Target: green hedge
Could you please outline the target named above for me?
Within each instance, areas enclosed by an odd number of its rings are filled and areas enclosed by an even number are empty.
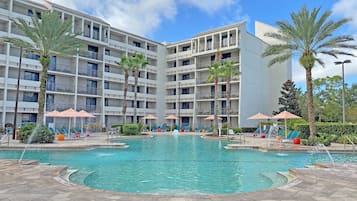
[[[55,138],[55,134],[49,131],[49,130],[46,126],[42,126],[36,127],[36,125],[34,124],[26,124],[19,129],[19,133],[18,138],[22,143],[51,143],[53,142]],[[33,135],[31,139],[29,139],[32,133],[33,133]]]
[[[123,134],[126,135],[138,135],[140,133],[139,130],[139,125],[137,124],[124,124],[122,127]]]
[[[337,136],[338,137],[345,134],[357,134],[357,124],[346,124],[344,125],[340,123],[316,123],[316,133],[332,134]],[[301,131],[300,137],[303,138],[307,139],[309,137],[310,133],[309,129],[309,125],[307,123],[305,124],[295,124],[294,126],[296,129],[297,130]]]

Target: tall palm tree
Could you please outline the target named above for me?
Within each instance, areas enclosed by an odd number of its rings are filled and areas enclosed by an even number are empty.
[[[215,89],[214,98],[214,126],[213,130],[214,134],[217,134],[218,124],[218,116],[217,118],[218,112],[218,84],[219,78],[221,71],[221,67],[219,63],[217,62],[215,62],[212,66],[208,67],[209,71],[208,81],[213,81],[214,83],[214,91]]]
[[[351,37],[353,36],[347,35],[334,36],[333,33],[339,28],[351,20],[349,19],[343,19],[336,21],[328,20],[331,14],[331,11],[326,11],[319,16],[320,8],[315,8],[310,12],[307,7],[303,7],[296,13],[291,13],[292,22],[290,23],[286,21],[278,21],[277,24],[279,29],[277,33],[267,33],[264,35],[280,41],[283,43],[270,45],[266,48],[262,56],[264,57],[273,56],[269,63],[269,66],[286,61],[294,55],[299,57],[299,63],[305,68],[306,74],[307,100],[308,117],[309,123],[310,137],[312,137],[316,134],[313,103],[312,82],[312,69],[315,65],[317,63],[323,66],[324,62],[318,57],[322,55],[332,56],[336,58],[341,55],[355,56],[346,50],[357,49],[357,46],[348,42],[355,40]]]
[[[126,56],[122,57],[120,62],[116,62],[124,72],[125,81],[124,82],[124,90],[123,107],[122,112],[124,117],[123,118],[123,122],[125,125],[126,121],[126,113],[127,105],[126,101],[128,88],[128,83],[129,71],[133,70],[134,69],[133,62],[133,57],[129,57]]]
[[[133,58],[134,76],[135,76],[134,85],[135,90],[134,93],[134,105],[135,103],[134,110],[134,122],[137,123],[137,112],[136,108],[137,100],[137,88],[138,84],[139,70],[145,68],[147,64],[149,64],[147,60],[144,56],[143,54],[135,54]]]
[[[58,14],[54,12],[47,11],[41,13],[41,19],[39,19],[36,14],[32,19],[32,25],[29,25],[28,22],[21,18],[13,19],[13,24],[27,37],[31,40],[29,42],[16,38],[3,38],[5,42],[13,43],[15,46],[22,47],[25,49],[30,50],[40,56],[39,61],[42,66],[42,69],[40,73],[40,89],[38,97],[38,105],[37,124],[41,125],[43,124],[44,110],[46,91],[46,85],[48,74],[47,74],[51,61],[51,56],[60,54],[63,55],[72,55],[77,52],[77,49],[80,48],[80,41],[76,38],[79,34],[71,32],[72,28],[72,22],[68,20],[63,21]]]
[[[239,74],[238,69],[238,68],[233,61],[227,61],[223,62],[221,71],[220,76],[221,77],[223,77],[226,81],[226,104],[227,124],[227,129],[231,128],[230,127],[230,107],[231,109],[230,99],[231,89],[230,84],[232,77]]]

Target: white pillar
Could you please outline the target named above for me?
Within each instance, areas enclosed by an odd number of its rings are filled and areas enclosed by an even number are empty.
[[[205,36],[204,41],[204,46],[205,44],[204,48],[205,47],[204,51],[207,51],[207,36]]]
[[[93,36],[93,21],[91,21],[90,26],[90,37],[92,40]]]
[[[83,37],[84,35],[84,18],[82,18],[82,24],[81,31]]]
[[[8,81],[7,83],[8,78],[9,64],[10,48],[10,44],[8,43],[6,43],[6,63],[4,81],[4,95],[3,99],[2,118],[2,127],[5,127],[6,119],[6,112],[7,94],[8,88],[7,90]]]
[[[100,24],[99,29],[99,40],[102,41],[103,41],[102,38],[102,24]],[[103,56],[103,58],[104,58],[104,57]]]
[[[74,15],[73,17],[72,15],[72,33],[74,33],[75,19]]]

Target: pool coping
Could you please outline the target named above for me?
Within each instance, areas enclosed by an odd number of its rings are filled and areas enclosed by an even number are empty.
[[[178,201],[186,200],[191,201],[210,201],[233,200],[252,201],[263,200],[267,201],[276,200],[283,200],[296,201],[311,200],[315,201],[320,200],[328,201],[341,200],[357,200],[357,196],[356,192],[357,186],[357,163],[338,164],[333,170],[329,164],[318,164],[316,165],[324,168],[299,168],[289,169],[289,172],[296,175],[297,179],[290,183],[281,187],[253,192],[230,194],[222,194],[216,195],[212,194],[196,195],[169,195],[141,194],[117,192],[95,189],[85,186],[69,183],[59,177],[67,170],[66,166],[39,165],[36,161],[32,160],[28,161],[23,161],[27,165],[18,165],[15,160],[0,160],[0,173],[2,176],[0,179],[0,199],[17,200],[51,200],[55,201],[64,200],[103,200],[101,201],[117,200],[136,201],[141,200]]]

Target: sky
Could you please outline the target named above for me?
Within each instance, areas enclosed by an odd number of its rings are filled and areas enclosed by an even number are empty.
[[[158,42],[174,42],[190,38],[200,32],[226,25],[243,21],[247,21],[247,31],[254,34],[254,23],[256,20],[276,27],[276,22],[281,20],[290,21],[290,13],[298,11],[301,7],[306,6],[309,8],[321,7],[321,11],[332,10],[331,20],[338,20],[342,18],[351,18],[352,21],[337,31],[336,34],[346,34],[353,35],[357,39],[357,0],[89,0],[49,0],[52,2],[96,16],[108,22],[114,27],[136,34],[143,36]],[[334,61],[349,59],[353,62],[345,65],[345,80],[351,87],[351,84],[357,84],[357,58],[345,57],[339,57],[338,59],[331,57],[322,57],[325,63],[325,67],[317,66],[313,68],[313,78],[318,78],[336,75],[342,75],[341,66],[335,66]],[[298,60],[294,57],[292,64],[293,80],[299,88],[305,89],[305,70],[299,64]],[[43,0],[34,0],[40,2]],[[357,55],[357,51],[353,52]]]

